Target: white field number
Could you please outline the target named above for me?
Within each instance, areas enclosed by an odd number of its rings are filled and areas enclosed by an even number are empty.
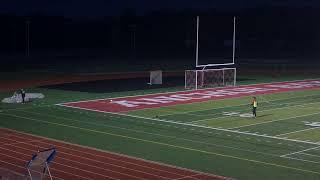
[[[233,112],[223,112],[224,117],[225,116],[229,116],[244,117],[252,117],[252,114],[251,113],[247,113]]]

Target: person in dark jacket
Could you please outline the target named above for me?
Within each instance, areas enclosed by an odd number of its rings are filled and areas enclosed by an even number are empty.
[[[25,103],[25,93],[24,89],[21,89],[20,92],[22,99],[22,103]]]

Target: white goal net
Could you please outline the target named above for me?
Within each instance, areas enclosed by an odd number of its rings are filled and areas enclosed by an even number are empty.
[[[185,88],[188,89],[208,88],[226,86],[235,86],[236,84],[236,68],[222,68],[218,69],[214,69],[196,70],[186,70],[185,73]]]
[[[155,84],[162,84],[162,71],[160,70],[156,70],[158,71],[150,71],[150,80],[148,84],[152,85]]]

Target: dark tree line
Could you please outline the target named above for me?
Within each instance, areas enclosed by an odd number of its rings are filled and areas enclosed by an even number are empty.
[[[178,12],[164,11],[155,12],[141,16],[136,16],[134,12],[126,12],[122,16],[108,17],[97,19],[71,19],[63,17],[53,17],[41,15],[34,15],[26,17],[7,15],[0,15],[1,26],[0,31],[0,53],[7,54],[23,54],[26,50],[27,22],[29,22],[30,56],[42,54],[53,56],[65,56],[77,58],[86,57],[111,57],[118,58],[157,59],[167,58],[176,59],[193,59],[196,37],[195,17],[200,14],[200,43],[201,55],[205,57],[216,56],[225,56],[229,53],[232,28],[232,17],[237,15],[237,56],[241,58],[280,58],[319,57],[320,25],[317,19],[320,14],[319,9],[279,8],[269,8],[251,9],[234,14],[222,13],[213,10],[206,12],[196,12],[192,10],[187,10]]]

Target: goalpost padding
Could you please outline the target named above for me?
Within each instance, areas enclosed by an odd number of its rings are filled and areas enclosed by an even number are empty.
[[[47,174],[51,180],[52,180],[52,177],[50,172],[49,165],[53,160],[56,154],[56,149],[54,148],[50,148],[52,149],[48,149],[40,151],[33,155],[30,161],[28,161],[27,166],[28,175],[30,180],[43,180],[46,175]]]
[[[236,68],[222,68],[218,69],[214,69],[196,70],[186,70],[185,73],[185,88],[188,89],[208,88],[226,86],[235,86],[236,84]]]
[[[162,72],[161,70],[157,70],[155,71],[150,71],[150,80],[148,84],[152,85],[155,84],[162,84]]]

